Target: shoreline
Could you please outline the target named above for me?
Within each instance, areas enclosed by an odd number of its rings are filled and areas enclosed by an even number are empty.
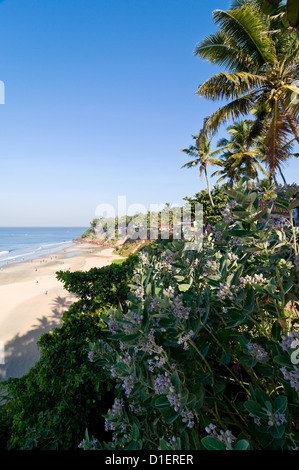
[[[4,346],[4,364],[0,364],[0,381],[13,377],[20,377],[27,373],[32,366],[39,360],[39,351],[36,343],[41,334],[46,333],[61,325],[62,315],[77,298],[75,294],[70,293],[64,289],[62,282],[58,281],[56,277],[56,271],[69,271],[73,272],[78,270],[87,271],[94,267],[102,267],[110,264],[115,259],[121,259],[121,257],[114,253],[114,247],[73,241],[74,244],[56,252],[41,257],[6,265],[0,268],[0,345]]]

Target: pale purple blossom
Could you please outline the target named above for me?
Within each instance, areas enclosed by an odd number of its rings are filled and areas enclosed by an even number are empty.
[[[216,429],[217,429],[215,425],[211,423],[211,424],[206,427],[205,429],[208,434],[212,437],[218,440],[226,445],[226,450],[230,450],[232,449],[232,445],[236,438],[232,433],[230,430],[225,430],[227,431],[220,430],[219,434]]]
[[[299,339],[299,331],[295,331],[289,331],[287,336],[283,335],[281,337],[282,341],[281,342],[281,346],[284,351],[286,351],[292,347],[292,345],[293,341]]]
[[[171,302],[171,306],[175,315],[177,318],[187,320],[189,317],[191,310],[191,308],[189,307],[185,307],[183,303],[183,294],[181,294],[173,299]]]
[[[190,330],[188,333],[180,336],[177,342],[179,345],[183,344],[183,348],[184,350],[188,350],[189,348],[188,341],[190,341],[190,340],[194,334],[193,330]]]
[[[251,355],[257,359],[257,360],[262,361],[267,358],[268,358],[268,356],[266,352],[262,347],[255,343],[250,342],[247,344],[247,348]]]

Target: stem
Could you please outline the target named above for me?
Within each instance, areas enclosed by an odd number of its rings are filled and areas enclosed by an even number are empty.
[[[224,364],[224,366],[229,372],[237,383],[243,388],[247,395],[251,395],[250,394],[249,390],[245,387],[244,383],[240,380],[238,378],[234,373],[228,366]]]
[[[298,254],[298,250],[296,238],[296,233],[293,221],[292,210],[290,210],[290,221],[292,230],[293,238],[293,243],[294,253],[296,257]]]
[[[210,366],[202,354],[196,346],[194,342],[192,340],[188,342],[190,343],[190,345],[194,348],[199,355],[200,357],[207,367],[209,371],[212,375],[212,384],[214,384],[214,380],[213,373]]]
[[[280,276],[278,268],[276,266],[275,270],[277,278],[277,280],[279,287],[281,291],[282,296],[281,307],[281,311],[282,317],[286,317],[285,316],[284,310],[286,302],[285,301],[285,295],[283,285]]]
[[[207,183],[207,186],[209,198],[212,206],[214,209],[214,204],[211,193],[210,188],[209,178],[208,177],[207,170],[205,167],[205,175]]]
[[[248,434],[246,430],[243,426],[236,418],[232,412],[230,416],[231,416],[235,423],[248,438],[252,443],[257,450],[260,450],[259,444],[255,443],[254,438],[252,435]],[[245,423],[246,426],[247,424],[247,422],[246,421],[240,413],[236,406],[233,402],[229,401],[227,397],[223,396],[228,405],[231,405],[235,411],[239,419]]]

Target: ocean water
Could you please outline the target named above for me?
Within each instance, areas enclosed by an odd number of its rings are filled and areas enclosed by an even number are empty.
[[[36,227],[24,227],[16,228],[0,227],[0,266],[38,258],[56,252],[73,245],[73,240],[81,236],[86,229],[86,227]]]

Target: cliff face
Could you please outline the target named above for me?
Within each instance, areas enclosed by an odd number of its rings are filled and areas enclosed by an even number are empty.
[[[106,241],[95,238],[87,238],[89,237],[83,238],[79,237],[79,238],[73,240],[73,242],[78,243],[86,243],[94,245],[106,246],[111,247],[115,245],[116,244],[112,244],[110,241],[104,240]]]

